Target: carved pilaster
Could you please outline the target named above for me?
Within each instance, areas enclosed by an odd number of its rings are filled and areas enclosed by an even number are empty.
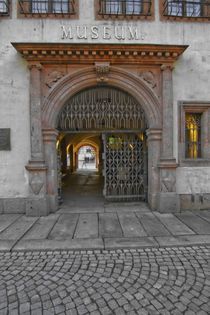
[[[41,116],[41,75],[42,65],[39,63],[30,63],[28,67],[30,70],[30,121],[31,143],[31,160],[43,160],[43,144],[42,139]]]
[[[59,132],[55,129],[43,129],[43,137],[45,152],[45,158],[48,164],[47,165],[48,169],[47,174],[47,194],[50,210],[50,212],[54,212],[57,210],[58,206],[58,186],[57,165],[57,159],[56,144],[58,133]]]
[[[156,210],[158,206],[158,193],[160,190],[160,184],[158,162],[159,164],[160,156],[161,143],[162,135],[162,130],[158,129],[150,129],[147,131],[148,151],[149,152],[148,159],[148,181],[149,179],[148,186],[148,201],[151,208],[151,209]]]
[[[26,215],[33,216],[39,216],[48,214],[48,203],[46,197],[46,174],[47,168],[44,161],[43,150],[43,145],[41,123],[41,75],[42,65],[37,62],[33,63],[29,63],[28,67],[30,71],[30,116],[31,150],[31,158],[26,168],[29,174],[29,182],[30,196],[27,200],[26,211]]]
[[[173,159],[173,90],[172,73],[172,69],[173,69],[171,65],[163,65],[161,66],[162,74],[162,94],[163,116],[163,127],[162,148],[162,152],[161,157],[164,159]]]
[[[177,164],[175,159],[173,155],[173,91],[172,72],[173,68],[171,65],[165,64],[161,66],[162,74],[162,94],[163,116],[163,126],[162,149],[161,156],[159,165],[160,173],[160,179],[159,208],[158,206],[160,212],[175,212],[179,210],[179,202],[178,197],[176,193],[176,172]]]

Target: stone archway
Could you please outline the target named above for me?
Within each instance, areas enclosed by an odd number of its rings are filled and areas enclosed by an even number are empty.
[[[148,139],[149,186],[148,199],[151,208],[163,211],[176,211],[180,208],[176,191],[176,169],[177,165],[173,153],[173,93],[172,74],[173,64],[185,50],[188,46],[180,45],[128,44],[105,44],[37,43],[12,43],[15,49],[27,60],[30,71],[30,116],[31,150],[30,160],[26,166],[29,178],[29,195],[26,199],[26,215],[45,215],[57,209],[57,190],[55,142],[58,134],[56,127],[56,117],[67,99],[83,89],[103,83],[126,91],[136,99],[143,107],[149,124],[149,128],[147,133]],[[50,90],[45,93],[45,83]],[[47,74],[50,80],[45,81]]]
[[[161,119],[161,106],[157,97],[150,87],[139,77],[119,68],[111,67],[109,71],[107,85],[111,86],[125,91],[136,99],[144,111],[148,122],[149,128],[147,131],[148,141],[148,163],[149,167],[148,172],[148,203],[154,210],[157,206],[157,195],[159,192],[159,175],[158,162],[160,158],[161,132],[161,128],[162,124]],[[98,82],[98,76],[95,67],[89,67],[81,71],[78,71],[72,75],[68,75],[58,82],[54,87],[43,105],[42,118],[42,124],[44,140],[45,159],[48,167],[47,176],[47,187],[48,197],[50,201],[50,207],[51,211],[55,211],[57,207],[56,201],[57,197],[56,190],[57,192],[56,175],[56,158],[55,143],[57,134],[56,130],[57,119],[60,112],[67,100],[80,91],[92,87],[97,86]],[[45,140],[49,133],[54,135],[51,142]],[[49,168],[49,160],[51,164]],[[54,161],[52,164],[52,158]]]

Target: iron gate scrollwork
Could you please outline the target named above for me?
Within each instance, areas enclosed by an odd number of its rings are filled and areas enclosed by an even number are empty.
[[[147,191],[147,168],[146,143],[143,134],[138,135],[136,134],[103,134],[104,148],[104,176],[105,180],[104,191],[104,195],[106,199],[115,200],[146,200]]]
[[[85,90],[72,97],[65,105],[59,115],[58,122],[58,129],[64,131],[105,130],[111,130],[116,129],[120,130],[124,129],[143,130],[147,128],[145,115],[139,103],[132,96],[125,92],[115,88],[101,86]]]

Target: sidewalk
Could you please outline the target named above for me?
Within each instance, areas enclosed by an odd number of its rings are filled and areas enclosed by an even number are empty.
[[[207,210],[203,211],[184,212],[180,214],[164,214],[150,211],[146,204],[142,203],[111,203],[107,205],[96,205],[95,207],[66,205],[61,208],[58,212],[47,217],[34,218],[16,214],[6,214],[0,215],[0,251],[29,250],[42,250],[101,249],[132,248],[151,247],[184,246],[200,244],[210,244],[210,211]]]

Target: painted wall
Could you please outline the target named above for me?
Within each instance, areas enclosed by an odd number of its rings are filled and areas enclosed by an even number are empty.
[[[210,23],[159,22],[159,7],[158,0],[155,0],[155,21],[96,21],[94,15],[94,0],[79,0],[79,20],[17,18],[17,1],[13,0],[12,19],[0,19],[0,128],[11,128],[11,151],[0,151],[0,198],[13,197],[26,197],[28,193],[28,179],[25,167],[30,157],[29,120],[29,72],[25,62],[17,53],[10,43],[15,42],[73,42],[138,43],[165,44],[181,44],[190,46],[176,64],[173,74],[174,100],[174,156],[178,156],[177,124],[177,104],[178,100],[193,101],[210,101]],[[119,40],[112,38],[112,40],[94,39],[62,39],[61,25],[66,27],[75,26],[106,26],[112,29],[116,26],[122,25],[126,27],[135,26],[139,28],[141,35],[139,40]],[[209,174],[209,168],[179,168],[177,172],[177,188],[180,193],[198,192],[204,187],[206,192],[210,192],[210,185],[206,186],[207,174]],[[193,176],[196,180],[188,181],[189,176]]]

